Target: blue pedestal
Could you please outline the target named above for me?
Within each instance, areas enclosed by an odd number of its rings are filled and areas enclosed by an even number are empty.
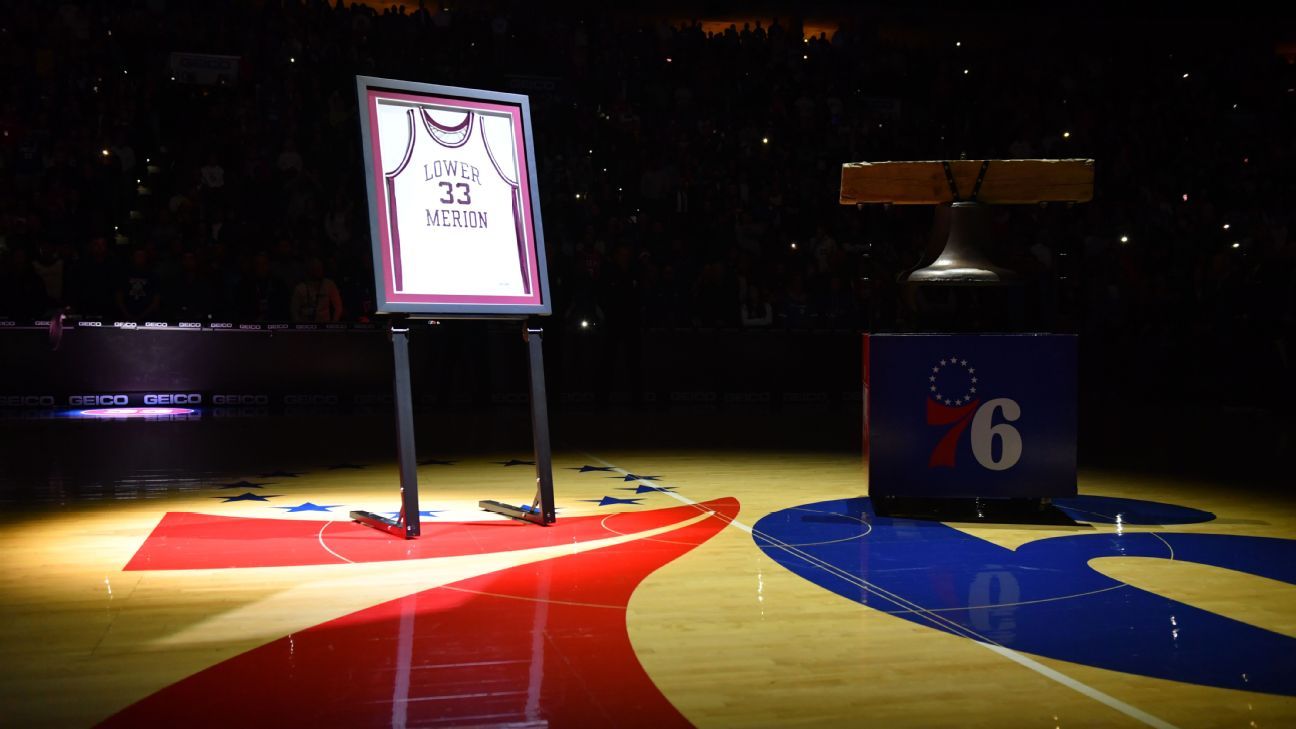
[[[1077,341],[1074,335],[1034,334],[877,334],[864,336],[865,439],[869,462],[869,494],[874,497],[966,498],[1050,498],[1076,495]]]

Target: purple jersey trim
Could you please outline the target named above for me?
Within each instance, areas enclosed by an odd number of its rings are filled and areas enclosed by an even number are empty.
[[[414,110],[410,108],[407,112],[408,130],[409,134],[406,151],[401,163],[395,170],[385,175],[388,202],[389,228],[393,249],[393,272],[395,287],[399,292],[403,287],[403,276],[400,250],[399,231],[395,190],[395,178],[405,170],[412,158],[417,136],[414,118]]]
[[[369,89],[366,94],[371,133],[369,143],[375,160],[382,160],[378,129],[378,100],[383,99],[412,102],[421,106],[432,105],[459,108],[466,112],[478,110],[504,114],[510,118],[514,139],[518,149],[521,198],[515,198],[514,205],[520,205],[520,219],[525,228],[525,240],[528,246],[526,260],[528,264],[534,264],[537,254],[530,216],[531,192],[526,159],[528,151],[525,147],[521,113],[516,106],[477,100],[445,99],[436,96]],[[526,278],[532,292],[528,295],[509,296],[466,294],[409,293],[386,289],[380,293],[381,305],[418,304],[431,304],[487,306],[543,306],[536,282]],[[380,245],[381,261],[374,261],[385,270],[384,280],[395,286],[395,252],[391,245]],[[386,243],[395,243],[395,221],[384,215],[378,215],[379,237]],[[374,165],[373,174],[379,189],[391,192],[384,182],[384,172],[381,165]]]
[[[505,174],[495,157],[486,139],[484,129],[480,135],[488,157],[497,173],[512,189],[511,199],[520,271],[522,277],[524,294],[528,295],[532,294],[528,250],[519,202],[520,187]]]
[[[476,115],[472,110],[468,112],[463,122],[449,127],[437,123],[430,115],[426,109],[419,109],[425,127],[430,137],[440,146],[446,148],[458,148],[467,144],[473,133],[473,120]],[[456,143],[445,142],[436,136],[436,131],[451,133],[462,131],[467,128],[462,140]]]

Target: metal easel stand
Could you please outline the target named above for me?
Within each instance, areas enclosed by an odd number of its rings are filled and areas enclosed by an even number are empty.
[[[492,500],[479,501],[479,508],[512,518],[546,526],[556,521],[554,501],[550,439],[548,426],[547,401],[542,346],[543,329],[526,327],[523,336],[528,345],[530,384],[530,396],[537,489],[532,504],[515,506]]]
[[[409,362],[409,325],[405,318],[392,319],[390,333],[393,348],[395,376],[394,391],[396,413],[401,492],[401,509],[398,518],[392,519],[366,511],[351,511],[350,516],[354,521],[408,539],[420,536],[420,527],[411,381]]]

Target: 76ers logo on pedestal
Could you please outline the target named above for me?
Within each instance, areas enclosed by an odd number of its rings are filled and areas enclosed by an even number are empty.
[[[1064,335],[996,334],[874,334],[866,338],[866,431],[868,439],[869,491],[874,497],[979,498],[1050,498],[1075,495],[1076,337]]]
[[[941,358],[930,370],[926,408],[927,425],[947,427],[946,431],[931,453],[927,467],[955,467],[957,449],[961,436],[970,428],[970,443],[973,456],[982,467],[994,471],[1006,470],[1016,465],[1021,458],[1023,445],[1020,433],[1011,423],[1021,418],[1021,407],[1014,399],[999,397],[983,403],[978,393],[976,370],[964,357]],[[993,424],[997,413],[1001,413],[1004,422]]]

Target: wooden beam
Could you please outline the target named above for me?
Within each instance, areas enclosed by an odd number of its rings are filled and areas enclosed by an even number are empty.
[[[1065,159],[1061,160],[991,160],[977,198],[979,202],[990,204],[1029,204],[1043,202],[1089,202],[1093,194],[1093,159]],[[840,204],[877,203],[912,204],[940,204],[954,201],[941,161],[904,161],[847,163],[842,166]],[[961,197],[964,201],[970,196],[983,160],[959,160],[949,162]]]

